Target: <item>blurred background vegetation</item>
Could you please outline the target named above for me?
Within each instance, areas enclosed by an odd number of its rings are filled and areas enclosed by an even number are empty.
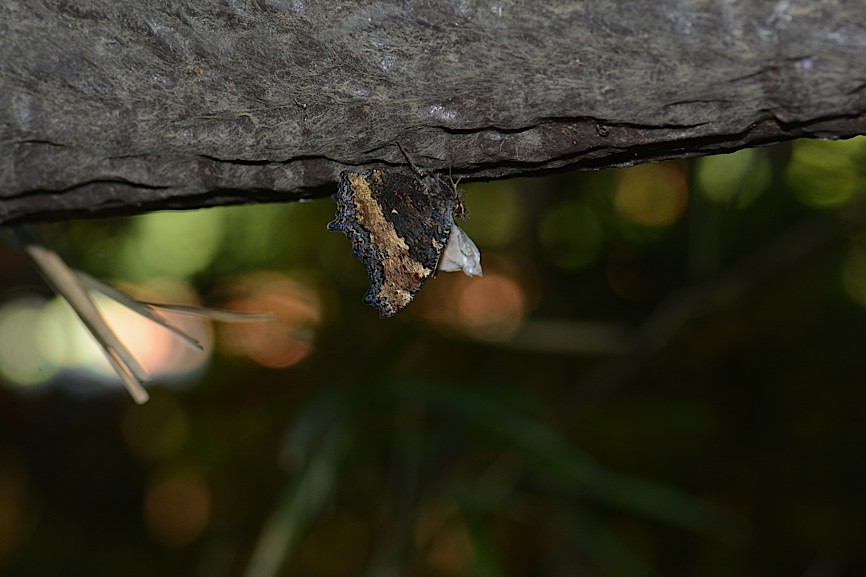
[[[481,248],[485,275],[481,280],[448,273],[431,280],[406,311],[387,321],[361,302],[368,282],[345,237],[324,228],[336,209],[332,201],[217,209],[45,226],[40,231],[70,264],[115,284],[142,299],[275,313],[274,322],[219,325],[177,319],[206,343],[205,354],[186,349],[166,331],[104,302],[109,321],[155,378],[148,405],[134,406],[66,306],[50,293],[23,257],[10,247],[0,249],[3,294],[0,325],[0,574],[38,576],[490,576],[840,576],[866,573],[866,138],[837,142],[804,141],[702,159],[464,186],[470,218],[464,227]]]

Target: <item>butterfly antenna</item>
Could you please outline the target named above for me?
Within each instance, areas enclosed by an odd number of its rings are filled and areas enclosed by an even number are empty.
[[[459,185],[463,177],[459,177],[456,181],[453,179],[452,168],[453,167],[449,166],[449,180],[452,188],[456,194],[458,193]]]

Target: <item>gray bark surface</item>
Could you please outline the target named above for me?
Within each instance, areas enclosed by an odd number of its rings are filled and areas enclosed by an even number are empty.
[[[294,200],[330,194],[339,171],[353,165],[380,166],[405,163],[394,143],[399,141],[421,167],[476,179],[498,178],[560,167],[597,168],[723,152],[801,137],[843,138],[866,133],[866,3],[831,0],[537,0],[348,1],[278,0],[177,1],[151,0],[4,0],[0,5],[0,223],[135,213],[150,209],[189,208],[243,202]]]

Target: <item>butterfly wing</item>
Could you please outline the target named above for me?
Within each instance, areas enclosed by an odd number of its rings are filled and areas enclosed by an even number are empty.
[[[390,317],[405,308],[426,281],[435,271],[451,230],[456,196],[436,179],[420,179],[395,171],[371,170],[363,173],[341,172],[338,191],[333,197],[338,206],[335,220],[327,226],[331,230],[344,232],[352,245],[354,255],[362,261],[368,272],[370,285],[364,301],[378,308],[382,317]]]

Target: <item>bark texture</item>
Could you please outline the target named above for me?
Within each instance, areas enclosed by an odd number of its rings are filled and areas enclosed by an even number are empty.
[[[482,180],[560,167],[597,168],[728,151],[800,137],[844,138],[866,132],[866,3],[831,0],[538,0],[393,0],[374,2],[347,0],[4,0],[0,5],[0,223],[79,217],[244,202],[295,200],[332,193],[338,172],[350,165],[373,167],[405,162],[394,144],[398,140],[422,167]]]

